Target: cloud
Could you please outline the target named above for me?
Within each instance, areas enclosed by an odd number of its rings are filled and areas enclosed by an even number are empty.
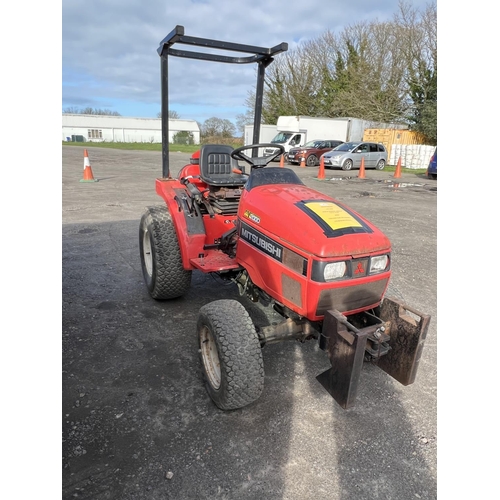
[[[392,18],[398,9],[398,0],[384,0],[374,3],[370,0],[353,0],[347,3],[336,0],[327,3],[319,0],[282,2],[272,2],[260,0],[190,0],[138,2],[134,0],[88,0],[84,2],[62,1],[62,88],[63,108],[73,106],[109,107],[125,116],[128,110],[144,109],[142,116],[156,116],[154,109],[160,110],[160,58],[157,53],[159,42],[178,25],[185,26],[185,35],[267,47],[287,42],[291,50],[302,41],[316,38],[328,30],[337,31],[349,24],[363,20],[384,20]],[[184,109],[182,117],[204,121],[203,117],[217,116],[234,120],[245,108],[245,100],[256,84],[256,65],[234,65],[169,57],[169,99],[171,109]],[[425,8],[424,0],[413,1],[413,6]],[[217,115],[217,109],[225,115]]]

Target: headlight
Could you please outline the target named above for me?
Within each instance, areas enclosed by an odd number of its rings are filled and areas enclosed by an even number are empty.
[[[329,158],[332,163],[338,163],[340,158],[339,156],[334,156]]]
[[[369,274],[374,274],[382,272],[386,270],[388,266],[389,260],[389,259],[388,255],[383,255],[379,256],[371,257],[370,264]]]
[[[336,262],[327,264],[324,268],[324,280],[329,281],[343,277],[346,273],[347,267],[346,263],[342,261],[343,262]]]

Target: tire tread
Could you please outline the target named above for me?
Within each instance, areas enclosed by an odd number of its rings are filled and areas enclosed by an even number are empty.
[[[183,269],[182,258],[176,232],[170,212],[166,206],[154,206],[148,208],[141,220],[141,226],[145,225],[150,228],[155,249],[155,257],[154,266],[156,275],[152,286],[148,288],[152,297],[159,300],[176,298],[184,295],[190,286],[192,271]],[[140,243],[142,246],[142,239]]]
[[[200,309],[200,315],[198,321],[198,331],[204,325],[209,327],[217,345],[221,369],[221,386],[217,391],[212,388],[205,375],[208,392],[217,406],[224,410],[232,410],[246,406],[258,399],[263,391],[264,383],[264,369],[261,348],[257,333],[249,315],[244,307],[238,301],[230,299],[221,299],[205,305]]]

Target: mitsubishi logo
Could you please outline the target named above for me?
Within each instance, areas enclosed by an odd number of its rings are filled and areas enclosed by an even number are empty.
[[[363,267],[361,262],[360,261],[357,265],[356,270],[355,269],[354,274],[365,274],[365,271]]]

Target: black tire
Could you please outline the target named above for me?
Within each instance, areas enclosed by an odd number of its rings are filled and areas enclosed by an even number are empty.
[[[223,299],[207,304],[200,309],[197,325],[201,363],[207,391],[214,403],[222,410],[233,410],[249,405],[260,397],[264,386],[264,371],[261,347],[255,328],[246,309],[237,300]]]
[[[351,170],[353,166],[353,161],[350,159],[346,159],[342,166],[343,171],[344,170],[347,171]]]
[[[382,160],[379,160],[376,166],[376,169],[379,170],[383,170],[385,167],[385,160],[381,159]]]
[[[312,154],[307,158],[306,163],[306,165],[309,167],[313,167],[319,164],[317,157],[313,154]]]
[[[141,264],[145,283],[152,298],[159,300],[171,299],[183,296],[190,286],[192,271],[183,269],[182,259],[176,232],[170,213],[166,206],[148,207],[141,219],[139,231],[139,240]]]

